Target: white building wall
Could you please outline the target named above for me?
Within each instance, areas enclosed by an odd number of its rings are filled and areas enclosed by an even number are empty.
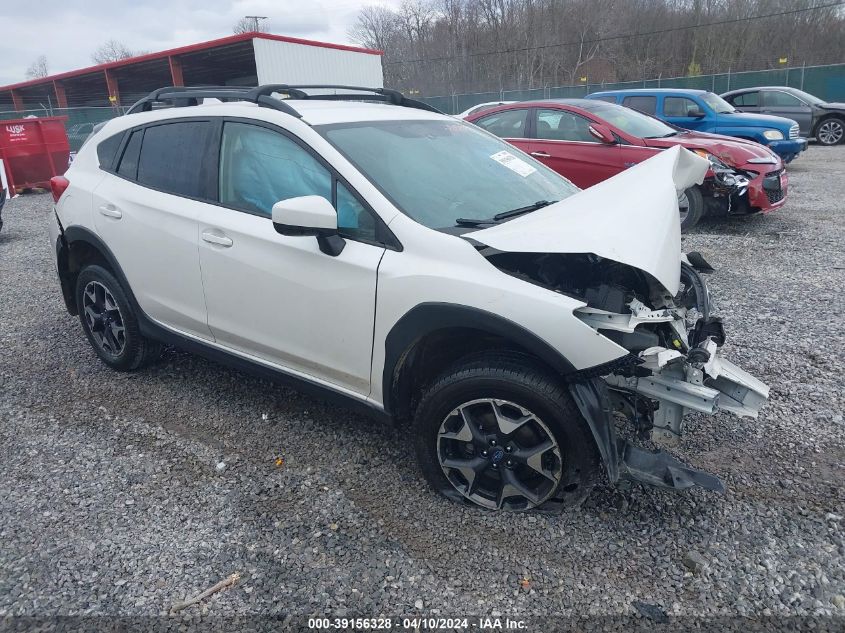
[[[253,40],[258,81],[259,85],[276,83],[291,84],[336,84],[369,87],[383,87],[382,55],[257,38]]]

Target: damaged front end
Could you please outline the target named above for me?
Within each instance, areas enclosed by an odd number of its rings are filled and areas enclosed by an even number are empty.
[[[567,377],[571,393],[590,426],[612,483],[627,479],[671,489],[684,489],[695,485],[718,491],[724,490],[718,477],[690,468],[664,451],[650,451],[616,435],[615,419],[621,416],[633,425],[634,436],[663,444],[675,442],[684,430],[685,415],[692,412],[712,414],[721,409],[742,417],[755,417],[768,397],[769,387],[720,355],[726,336],[720,319],[714,315],[703,274],[713,270],[699,253],[681,254],[676,193],[703,181],[709,166],[707,160],[675,147],[566,200],[510,222],[466,235],[486,247],[481,252],[491,263],[505,273],[581,301],[573,315],[627,352],[610,363],[580,370]]]
[[[713,270],[697,252],[682,257],[679,291],[673,295],[642,271],[591,255],[490,253],[487,258],[501,270],[581,300],[588,305],[575,309],[575,316],[628,351],[629,355],[608,365],[579,372],[568,377],[571,392],[592,429],[612,482],[627,479],[671,489],[684,489],[695,485],[722,492],[723,486],[715,476],[690,468],[664,451],[649,451],[617,436],[614,419],[621,417],[630,422],[637,437],[661,444],[674,444],[684,431],[686,414],[693,412],[712,414],[721,409],[742,417],[755,417],[768,397],[769,387],[720,355],[726,337],[720,317],[713,315],[708,290],[701,273]]]

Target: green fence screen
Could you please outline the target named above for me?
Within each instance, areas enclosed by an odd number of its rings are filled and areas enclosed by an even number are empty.
[[[739,88],[770,85],[789,86],[803,90],[829,102],[845,101],[845,64],[780,68],[768,70],[681,77],[648,79],[636,81],[609,83],[598,83],[528,89],[423,97],[419,98],[446,113],[455,114],[462,112],[480,103],[495,101],[518,101],[561,98],[579,98],[596,91],[641,88],[680,88],[708,90],[719,94]]]

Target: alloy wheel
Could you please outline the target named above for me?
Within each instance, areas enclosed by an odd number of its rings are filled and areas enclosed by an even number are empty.
[[[819,126],[817,133],[817,138],[823,145],[834,145],[841,141],[845,132],[845,127],[841,121],[835,119],[831,119],[824,122]]]
[[[101,350],[113,356],[120,356],[126,345],[125,329],[123,319],[119,308],[111,292],[101,283],[97,281],[91,281],[86,286],[83,293],[83,304],[84,318],[95,341]]]
[[[448,481],[467,499],[482,506],[493,509],[526,510],[540,505],[552,496],[560,483],[562,472],[561,450],[551,431],[538,416],[517,404],[506,400],[486,398],[469,401],[453,409],[442,423],[439,430],[437,452],[439,463]]]

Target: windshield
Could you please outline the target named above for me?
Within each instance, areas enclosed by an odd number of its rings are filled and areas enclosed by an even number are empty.
[[[625,107],[600,101],[582,107],[610,124],[633,136],[641,138],[657,138],[677,135],[677,130],[656,119],[632,109]]]
[[[455,227],[457,219],[482,220],[503,212],[530,206],[540,201],[558,201],[577,192],[578,188],[556,173],[518,151],[512,146],[470,124],[455,120],[370,121],[317,126],[317,130],[342,153],[407,216],[430,228]]]
[[[719,114],[736,112],[736,109],[726,101],[714,93],[706,92],[701,95],[702,100],[713,110]]]

